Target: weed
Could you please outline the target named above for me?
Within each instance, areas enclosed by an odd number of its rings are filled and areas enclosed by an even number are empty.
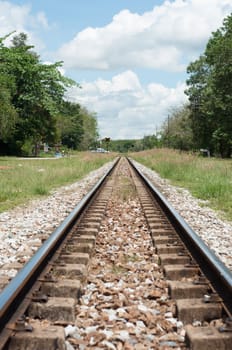
[[[117,265],[114,264],[112,267],[112,273],[117,275],[122,274],[124,274],[128,272],[128,270],[121,266]]]
[[[49,195],[49,191],[48,190],[45,186],[41,185],[37,185],[33,190],[32,192],[36,195],[44,196],[45,195]]]
[[[135,254],[131,255],[124,255],[125,262],[137,262],[139,260],[139,256]]]

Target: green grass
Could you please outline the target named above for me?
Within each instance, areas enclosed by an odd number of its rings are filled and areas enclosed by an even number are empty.
[[[220,211],[223,217],[232,221],[232,159],[226,160],[214,158],[205,158],[190,154],[167,149],[157,149],[154,150],[131,154],[132,158],[152,169],[159,173],[161,177],[169,179],[173,185],[179,186],[187,189],[197,198],[207,201],[207,205],[216,210]]]
[[[27,159],[8,157],[0,157],[0,212],[10,209],[31,199],[49,195],[51,190],[64,185],[73,183],[79,180],[92,171],[100,167],[105,163],[115,158],[115,154],[100,154],[88,152],[80,152],[70,157],[47,159]]]

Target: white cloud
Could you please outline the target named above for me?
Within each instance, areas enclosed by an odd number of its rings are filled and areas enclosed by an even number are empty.
[[[13,35],[23,32],[27,34],[28,38],[28,42],[36,47],[36,49],[40,49],[44,48],[44,45],[36,33],[39,30],[45,29],[45,30],[49,28],[48,22],[44,13],[40,12],[34,15],[31,14],[31,7],[28,5],[17,5],[12,3],[8,1],[0,1],[0,38],[14,31],[16,32]],[[9,43],[12,37],[5,42]]]
[[[21,6],[17,5],[14,5],[9,2],[4,1],[2,2],[1,0],[0,5],[0,31],[1,35],[3,35],[7,34],[13,30],[22,29],[25,27],[25,23],[30,11],[30,9],[28,5]]]
[[[39,12],[36,16],[35,18],[36,18],[37,25],[42,26],[44,28],[48,29],[49,27],[49,25],[46,17],[44,13],[43,12]]]
[[[140,15],[125,9],[115,15],[109,24],[100,28],[89,27],[76,34],[74,38],[59,48],[58,59],[64,60],[64,69],[83,69],[114,70],[121,71],[123,73],[113,76],[111,80],[98,79],[90,83],[82,82],[82,89],[74,88],[69,91],[69,97],[97,113],[100,132],[102,138],[108,136],[114,139],[131,138],[138,138],[154,133],[167,117],[170,108],[179,105],[187,100],[184,94],[185,84],[179,83],[173,88],[168,88],[161,84],[151,83],[144,86],[132,69],[139,68],[157,69],[172,72],[180,72],[185,70],[186,63],[199,56],[208,40],[211,32],[221,26],[223,19],[232,12],[232,0],[166,0],[159,6],[155,6],[152,10]],[[0,0],[0,36],[4,36],[14,30],[18,33],[22,31],[28,34],[29,42],[35,45],[37,51],[45,47],[39,37],[42,30],[48,30],[49,26],[46,16],[43,12],[32,14],[30,5],[17,5],[10,2]]]
[[[161,6],[155,6],[153,10],[145,13],[141,15],[124,10],[114,16],[111,23],[102,28],[95,28],[89,27],[78,33],[72,40],[61,47],[58,54],[64,61],[65,66],[69,68],[110,70],[111,69],[129,69],[137,67],[144,67],[156,69],[163,69],[169,71],[179,71],[184,69],[183,58],[191,58],[200,53],[207,41],[212,31],[218,28],[222,23],[222,19],[232,11],[232,0],[176,0],[174,1],[165,1]]]
[[[170,108],[178,106],[186,101],[186,97],[184,94],[185,84],[179,84],[174,88],[168,88],[160,84],[153,83],[146,86],[142,87],[136,74],[131,71],[126,71],[113,77],[110,81],[99,79],[91,83],[81,83],[82,89],[74,88],[70,90],[68,95],[70,100],[78,102],[82,105],[86,106],[88,110],[97,112],[99,129],[101,137],[111,137],[112,139],[137,138],[141,138],[145,135],[149,135],[155,133],[157,127],[160,127],[163,122],[167,117]]]

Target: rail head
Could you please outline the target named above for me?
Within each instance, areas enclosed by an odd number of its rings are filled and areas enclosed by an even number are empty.
[[[148,187],[156,200],[159,204],[166,215],[168,215],[170,221],[174,227],[195,261],[199,264],[201,270],[210,282],[212,286],[222,299],[227,311],[232,315],[232,273],[224,264],[204,242],[171,205],[167,200],[157,189],[149,179],[137,168],[135,163],[132,159],[128,159],[130,163]]]

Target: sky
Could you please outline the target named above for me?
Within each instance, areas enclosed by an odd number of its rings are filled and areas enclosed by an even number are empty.
[[[0,0],[0,37],[14,31],[18,33],[23,32],[27,34],[29,43],[35,46],[35,50],[40,56],[41,61],[45,63],[63,61],[62,72],[80,84],[81,88],[75,87],[67,91],[66,96],[69,100],[80,104],[96,115],[100,138],[110,137],[112,139],[136,139],[157,133],[173,109],[181,106],[188,101],[185,94],[187,74],[186,69],[189,63],[197,59],[204,51],[206,45],[213,32],[222,26],[223,21],[232,11],[232,0],[74,0]]]

